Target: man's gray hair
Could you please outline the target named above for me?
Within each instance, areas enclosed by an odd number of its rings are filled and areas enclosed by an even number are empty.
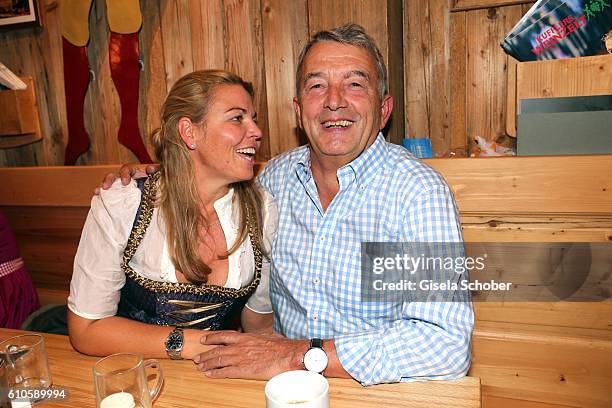
[[[379,95],[382,100],[388,91],[388,76],[384,60],[378,47],[372,37],[368,35],[362,26],[355,24],[347,24],[330,30],[318,31],[304,47],[299,57],[296,75],[296,91],[299,99],[301,89],[303,85],[302,82],[305,56],[308,52],[316,43],[324,41],[333,41],[343,44],[356,46],[365,49],[372,57],[375,63],[378,82],[378,87]]]

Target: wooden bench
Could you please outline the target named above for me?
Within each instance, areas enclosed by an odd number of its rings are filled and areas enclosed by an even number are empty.
[[[576,406],[609,407],[612,401],[612,301],[600,302],[474,302],[476,321],[473,342],[473,362],[470,374],[481,378],[484,407],[527,407],[532,408]],[[454,191],[460,211],[465,240],[471,242],[612,242],[612,155],[602,156],[542,157],[470,159],[435,159],[426,161],[444,175]],[[117,166],[0,168],[0,206],[7,215],[15,232],[26,264],[44,303],[65,302],[68,291],[73,259],[94,188],[106,173],[117,170]]]

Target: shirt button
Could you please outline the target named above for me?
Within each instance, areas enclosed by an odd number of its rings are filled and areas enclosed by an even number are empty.
[[[316,321],[318,318],[318,316],[317,315],[313,315],[312,318],[312,319]]]
[[[365,188],[365,185],[360,185],[359,188],[362,192]]]
[[[322,237],[321,235],[320,240],[322,243],[325,239],[325,237],[323,236]]]
[[[319,284],[320,281],[319,278],[314,278],[313,281],[314,284]]]

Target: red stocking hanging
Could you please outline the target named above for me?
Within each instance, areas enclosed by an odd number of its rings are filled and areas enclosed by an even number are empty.
[[[63,46],[64,72],[64,76],[68,131],[69,137],[65,153],[65,165],[74,165],[80,155],[86,152],[89,148],[90,144],[89,137],[85,129],[84,124],[83,110],[85,96],[89,82],[89,67],[87,55],[87,50],[85,46],[77,46],[62,38]]]
[[[111,32],[109,44],[109,58],[111,75],[120,99],[121,107],[121,122],[118,134],[118,141],[132,151],[141,163],[151,163],[152,161],[143,143],[138,127],[138,106],[140,66],[138,60],[138,33],[122,34]]]

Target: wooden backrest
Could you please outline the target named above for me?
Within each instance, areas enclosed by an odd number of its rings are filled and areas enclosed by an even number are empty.
[[[460,210],[466,241],[488,242],[531,241],[572,241],[595,242],[612,241],[612,155],[588,156],[457,159],[433,159],[425,161],[444,176],[453,190]],[[94,189],[107,173],[117,171],[119,165],[102,166],[7,168],[0,169],[0,206],[7,216],[17,237],[22,255],[37,287],[64,290],[69,287],[73,259]]]

